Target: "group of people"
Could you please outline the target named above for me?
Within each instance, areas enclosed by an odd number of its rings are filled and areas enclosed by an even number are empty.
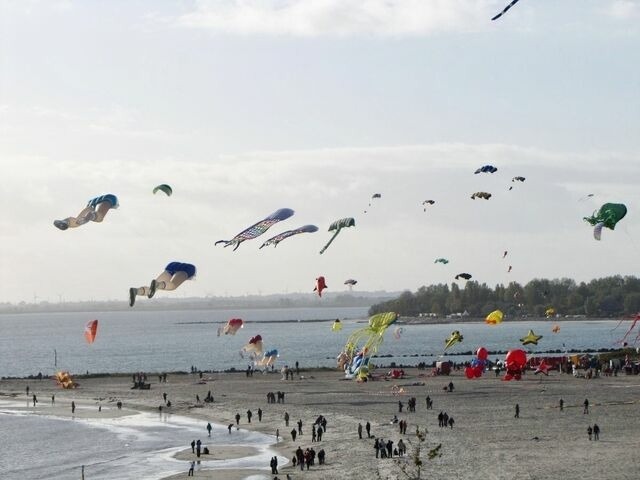
[[[406,446],[402,439],[399,440],[396,447],[393,446],[394,442],[391,440],[384,441],[384,439],[380,438],[376,438],[374,442],[374,446],[375,454],[376,458],[391,458],[394,456],[404,456],[406,453]]]
[[[267,404],[284,403],[285,401],[285,392],[277,391],[276,393],[273,392],[269,392],[266,394],[267,398]]]
[[[439,427],[445,428],[449,426],[452,430],[454,423],[454,418],[446,413],[441,411],[438,415],[438,419]]]
[[[303,451],[299,445],[292,460],[293,467],[299,466],[300,470],[304,470],[305,465],[308,471],[309,467],[315,465],[316,452],[312,447],[308,447]],[[322,466],[325,462],[325,453],[324,449],[317,452],[318,464]]]
[[[592,428],[590,425],[587,429],[588,436],[589,440],[592,440],[592,434],[595,441],[599,440],[599,436],[600,430],[599,426],[595,423]]]

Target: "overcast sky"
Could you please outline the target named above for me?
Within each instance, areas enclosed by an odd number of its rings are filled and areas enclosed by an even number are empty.
[[[173,259],[197,265],[197,279],[162,297],[312,292],[316,276],[325,275],[330,292],[344,291],[346,278],[358,279],[356,290],[403,290],[452,280],[457,273],[467,272],[488,285],[541,278],[571,277],[581,281],[612,274],[639,275],[640,260],[640,0],[522,0],[496,22],[489,20],[507,4],[507,0],[389,0],[53,1],[0,1],[0,242],[1,302],[128,299],[128,287],[146,285]],[[117,194],[121,208],[109,212],[104,222],[60,232],[52,221],[77,214],[89,198],[106,193]],[[296,214],[235,251],[215,245],[282,207],[294,208]],[[594,241],[591,228],[581,219],[606,202],[625,202],[630,212],[614,231],[604,230],[601,242]],[[271,235],[307,224],[317,224],[319,232],[289,238],[276,247],[257,249]],[[357,226],[344,230],[322,256],[318,252],[329,239],[328,224],[343,217],[354,217]],[[150,192],[159,183],[169,183],[175,191],[171,198]],[[496,174],[473,174],[484,163],[497,166]],[[476,190],[494,194],[489,201],[469,199]],[[450,259],[448,266],[433,263],[438,256]],[[525,183],[511,183],[516,175],[526,177]],[[437,201],[424,212],[423,200]],[[368,205],[374,192],[382,196]]]

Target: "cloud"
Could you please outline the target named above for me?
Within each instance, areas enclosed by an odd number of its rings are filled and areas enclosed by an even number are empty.
[[[209,29],[225,33],[244,34],[266,34],[311,37],[324,35],[333,36],[361,35],[404,36],[424,35],[453,31],[477,31],[488,27],[488,19],[498,3],[491,0],[281,0],[202,0],[196,2],[194,10],[177,17],[177,25],[184,27]]]

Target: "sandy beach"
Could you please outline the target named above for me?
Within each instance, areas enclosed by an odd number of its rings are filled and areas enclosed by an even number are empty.
[[[25,393],[26,386],[40,398],[35,411],[63,417],[71,417],[71,400],[77,402],[76,416],[130,415],[138,411],[158,411],[165,393],[173,406],[162,410],[202,420],[202,441],[207,440],[206,422],[224,425],[235,424],[235,413],[241,414],[239,427],[274,435],[279,428],[280,437],[275,448],[282,456],[291,459],[297,447],[326,450],[326,464],[313,466],[302,471],[291,464],[280,465],[278,478],[334,479],[377,478],[388,479],[417,478],[412,457],[416,445],[422,445],[422,478],[445,479],[636,479],[640,461],[635,453],[640,445],[638,408],[640,403],[640,379],[636,376],[599,377],[588,380],[554,372],[547,377],[527,373],[521,381],[506,382],[490,373],[478,380],[467,380],[460,370],[449,376],[431,377],[426,370],[407,369],[405,379],[372,381],[362,384],[343,379],[340,371],[301,370],[294,380],[283,380],[281,374],[256,372],[251,378],[241,373],[205,374],[202,379],[192,374],[168,374],[167,383],[157,383],[157,376],[149,375],[150,390],[131,390],[131,376],[111,376],[80,379],[81,385],[77,390],[60,390],[53,380],[0,380],[0,399],[25,401],[24,410],[34,410]],[[234,458],[247,454],[247,447],[228,446],[212,452],[195,473],[195,478],[220,479],[273,479],[267,464],[264,471],[209,469],[207,463],[223,458]],[[401,458],[375,459],[374,436],[392,440],[395,446],[400,438],[407,444],[408,456]],[[319,414],[327,418],[327,429],[320,442],[311,442],[311,426]],[[195,458],[186,444],[175,457],[184,461],[184,473],[167,478],[186,478],[190,461]],[[454,428],[439,428],[437,416],[442,411],[455,418]],[[358,422],[364,426],[368,420],[371,424],[372,439],[358,439]],[[267,403],[267,392],[285,391],[285,403]],[[600,441],[589,440],[586,429],[597,422],[601,430]],[[398,425],[390,422],[394,415],[408,422],[407,434],[400,435]],[[290,432],[301,419],[303,435],[292,441]],[[196,403],[196,394],[203,400],[210,389],[215,399],[213,403]],[[428,460],[427,451],[440,444],[441,456]],[[413,396],[417,399],[416,412],[407,413],[407,400]],[[416,428],[427,431],[424,444],[417,439]],[[427,411],[425,401],[427,394],[433,401],[433,409]],[[582,413],[585,397],[589,400],[589,414]],[[451,393],[442,389],[451,381],[455,386]],[[394,385],[405,391],[399,395],[391,394]],[[290,414],[290,425],[285,427],[284,412]],[[253,411],[252,423],[248,424],[246,411]],[[520,418],[514,418],[516,403],[520,408]],[[118,400],[123,402],[122,411],[115,408]],[[263,410],[262,421],[258,421],[258,408]],[[49,403],[52,393],[56,398],[54,407]],[[558,408],[561,397],[564,401],[564,410]],[[399,400],[405,405],[399,413]],[[234,436],[235,425],[228,434]]]

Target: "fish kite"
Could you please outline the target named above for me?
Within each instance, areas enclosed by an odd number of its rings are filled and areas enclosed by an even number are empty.
[[[330,224],[328,231],[335,231],[335,232],[328,242],[322,249],[319,254],[323,254],[343,228],[351,227],[355,226],[355,222],[354,218],[348,217],[341,219],[337,220]]]
[[[86,324],[84,332],[84,336],[87,342],[90,344],[94,343],[97,333],[98,324],[98,320],[91,320]]]
[[[455,276],[455,279],[458,280],[461,278],[465,280],[468,280],[472,278],[472,275],[467,273],[460,273]]]
[[[484,165],[476,170],[474,173],[474,174],[485,173],[495,173],[498,169],[495,167],[491,165]]]
[[[541,335],[537,335],[531,330],[529,330],[526,336],[522,337],[519,341],[524,345],[532,344],[537,345],[539,340],[544,337]]]
[[[502,311],[498,310],[495,310],[487,315],[484,322],[490,325],[496,325],[501,323],[503,319],[504,315]]]
[[[325,282],[325,280],[324,276],[320,276],[316,278],[316,283],[313,291],[315,292],[317,291],[318,292],[318,296],[321,297],[322,295],[322,291],[327,288],[328,288]]]
[[[445,346],[444,350],[446,351],[449,348],[457,343],[462,342],[463,338],[461,334],[458,330],[454,330],[451,334],[445,341]]]
[[[487,200],[488,200],[491,198],[492,194],[487,192],[476,192],[470,196],[473,201],[476,198],[481,198]]]
[[[171,186],[170,186],[166,184],[161,184],[153,188],[153,194],[155,194],[159,191],[160,191],[164,192],[167,196],[171,196],[173,192]]]
[[[445,265],[449,263],[449,260],[445,258],[438,258],[433,262],[436,263],[440,263],[445,264]]]
[[[293,230],[289,230],[279,234],[269,239],[262,244],[259,248],[260,249],[266,246],[271,245],[277,246],[279,242],[291,236],[303,233],[313,233],[318,231],[318,227],[314,225],[305,225]]]
[[[238,234],[232,240],[220,240],[214,243],[216,244],[223,243],[225,248],[231,245],[234,245],[233,251],[235,251],[243,241],[253,239],[265,233],[270,227],[279,222],[287,219],[293,215],[294,211],[288,208],[283,208],[276,211],[264,219],[254,224]]]
[[[225,325],[217,329],[217,336],[220,336],[221,334],[228,335],[235,335],[239,329],[243,328],[244,324],[243,320],[238,318],[231,318]]]
[[[512,0],[501,12],[494,16],[491,20],[494,21],[501,17],[504,14],[513,6],[520,0]]]
[[[614,230],[617,223],[625,217],[627,213],[627,208],[624,204],[606,203],[602,207],[590,217],[584,217],[585,221],[595,227],[593,232],[595,240],[600,240],[602,228],[605,227]]]

